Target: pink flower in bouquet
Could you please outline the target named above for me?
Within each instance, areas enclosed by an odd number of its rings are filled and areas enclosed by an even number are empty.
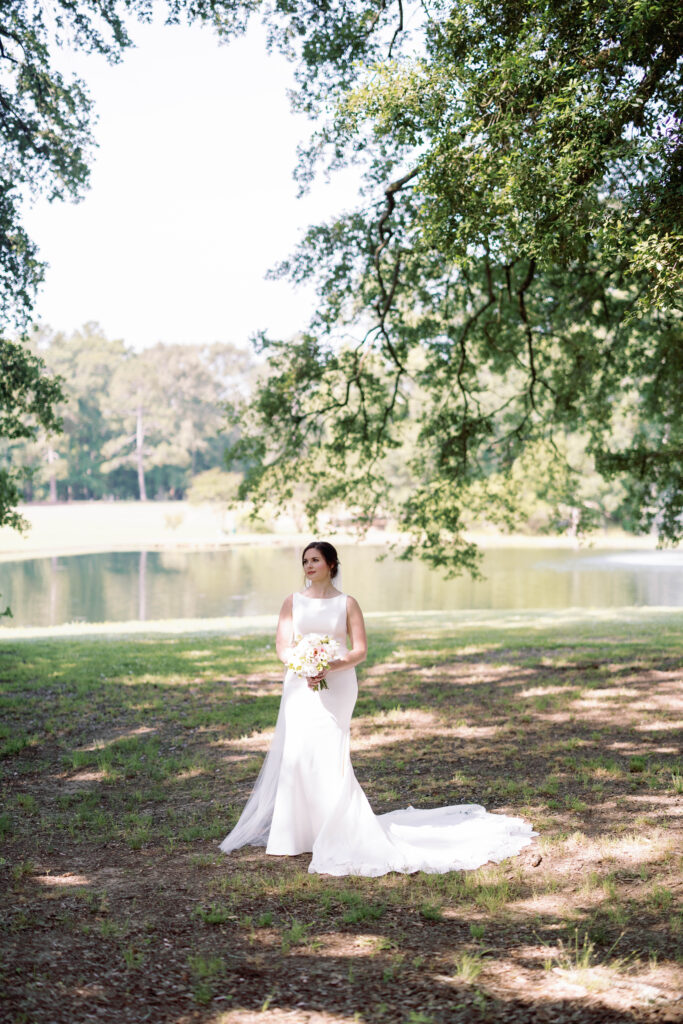
[[[327,670],[331,662],[342,653],[342,646],[333,638],[326,634],[316,634],[313,633],[295,637],[295,645],[288,650],[287,667],[303,678],[309,678],[314,677]],[[328,688],[324,678],[312,688],[316,690]]]

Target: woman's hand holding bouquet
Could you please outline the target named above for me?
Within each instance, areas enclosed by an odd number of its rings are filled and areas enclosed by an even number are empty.
[[[300,676],[307,679],[310,688],[316,691],[328,687],[324,675],[329,669],[330,663],[341,655],[343,648],[335,639],[326,634],[309,633],[303,636],[298,635],[295,639],[295,644],[287,650],[286,666]]]

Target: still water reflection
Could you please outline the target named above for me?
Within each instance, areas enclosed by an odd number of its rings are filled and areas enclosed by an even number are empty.
[[[0,564],[0,594],[11,606],[15,618],[0,620],[6,626],[45,626],[77,621],[91,622],[219,617],[277,613],[284,595],[300,585],[299,552],[292,548],[235,548],[215,551],[124,552],[47,558]],[[420,563],[404,563],[391,558],[376,562],[380,548],[358,547],[340,548],[345,590],[357,596],[366,611],[446,610],[451,609],[560,609],[570,607],[611,607],[628,605],[683,606],[683,551],[569,551],[565,549],[515,548],[489,549],[483,557],[484,579],[475,583],[468,577],[447,581]]]

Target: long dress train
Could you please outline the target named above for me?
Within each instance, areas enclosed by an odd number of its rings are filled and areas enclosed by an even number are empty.
[[[378,876],[391,871],[436,873],[477,867],[489,861],[499,862],[518,853],[538,834],[522,819],[487,812],[481,805],[472,804],[420,810],[411,807],[375,816],[353,770],[349,750],[350,722],[358,691],[354,667],[328,673],[328,689],[312,691],[303,678],[287,670],[274,738],[250,797],[235,827],[219,846],[226,853],[245,845],[266,846],[266,854],[289,855],[312,852],[309,872],[336,875]],[[320,600],[293,593],[293,633],[324,632],[346,645],[346,594]]]

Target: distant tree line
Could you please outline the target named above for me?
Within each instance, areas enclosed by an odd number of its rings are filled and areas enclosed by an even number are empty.
[[[63,430],[39,430],[35,438],[21,436],[1,443],[0,465],[24,474],[22,499],[28,501],[184,499],[227,504],[236,498],[240,482],[261,471],[260,453],[250,453],[242,438],[243,427],[249,423],[260,381],[280,379],[277,359],[259,369],[249,352],[229,344],[157,344],[138,353],[120,340],[111,340],[97,323],[89,323],[69,335],[43,326],[31,334],[31,355],[41,359],[66,396],[53,410]],[[553,449],[540,442],[512,474],[490,474],[486,494],[473,495],[471,514],[465,519],[468,529],[489,525],[536,534],[560,531],[576,533],[607,525],[636,529],[624,487],[601,477],[588,450],[588,433],[579,430],[556,435]],[[397,526],[396,507],[416,493],[422,482],[414,470],[420,414],[427,396],[416,385],[404,410],[404,445],[389,452],[378,469],[393,494],[393,502],[380,503],[371,522]],[[260,527],[271,526],[279,512],[286,510],[304,525],[310,492],[283,461],[279,469],[290,484],[286,500],[261,509]],[[328,504],[334,523],[357,518],[356,491],[349,487],[340,499]],[[334,485],[337,477],[321,446],[317,456],[311,452],[312,467]],[[575,468],[575,475],[557,473],[556,449],[560,447]],[[491,373],[486,387],[497,394],[505,386],[502,377]],[[271,442],[266,424],[260,438],[265,446]],[[620,430],[629,431],[628,415],[623,416]]]
[[[40,431],[34,439],[21,437],[4,441],[0,459],[16,469],[27,470],[23,483],[23,500],[54,501],[115,498],[119,499],[184,498],[193,479],[204,472],[222,467],[224,450],[236,433],[226,425],[225,404],[246,391],[253,368],[250,354],[230,344],[160,344],[137,353],[120,340],[110,340],[97,323],[90,323],[69,335],[43,327],[32,335],[30,346],[43,359],[50,373],[60,377],[65,399],[54,410],[63,422],[63,433]]]

